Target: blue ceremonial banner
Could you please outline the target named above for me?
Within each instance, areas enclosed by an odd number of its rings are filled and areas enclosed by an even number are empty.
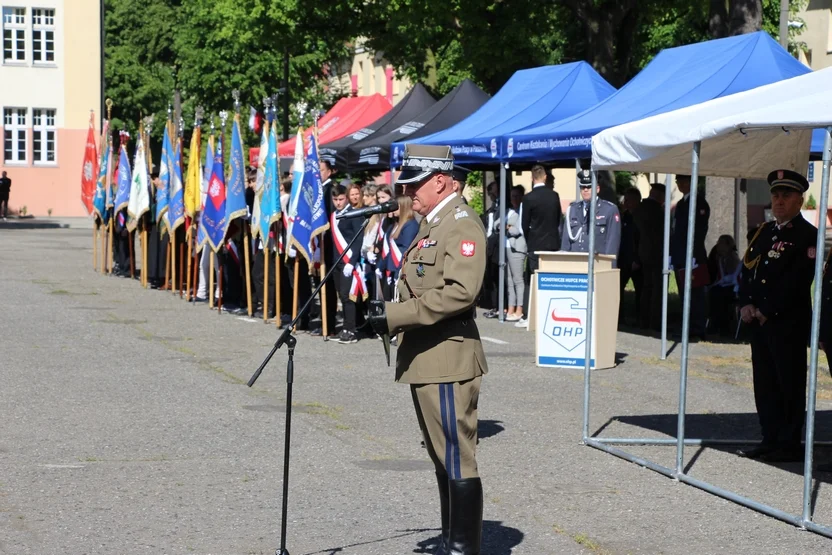
[[[310,141],[304,166],[304,171],[298,191],[291,191],[294,197],[293,212],[289,212],[293,222],[290,241],[303,255],[311,266],[310,246],[312,239],[318,234],[329,229],[323,194],[323,190],[320,172],[319,160],[317,152],[317,141],[313,134]]]
[[[170,205],[168,219],[170,223],[172,232],[184,223],[184,194],[183,181],[181,167],[181,146],[177,144],[175,151],[171,158],[171,180],[169,192],[170,200]],[[173,153],[174,149],[169,151]]]
[[[279,213],[279,203],[278,182],[277,178],[278,172],[276,125],[271,125],[269,134],[267,155],[265,159],[263,186],[263,190],[260,202],[260,232],[264,244],[268,245],[269,235],[269,230],[271,225]]]
[[[213,161],[213,166],[208,185],[208,190],[202,217],[202,223],[208,242],[215,252],[221,248],[228,222],[226,216],[226,189],[224,175],[222,140],[217,143]]]
[[[226,228],[235,218],[247,216],[248,208],[245,199],[246,176],[243,150],[239,125],[239,114],[236,114],[232,125],[231,153],[230,158],[231,172],[227,189],[226,210]]]
[[[206,149],[206,158],[203,170],[203,179],[201,195],[202,197],[202,204],[200,212],[200,219],[197,234],[197,244],[200,249],[207,241],[207,236],[203,222],[203,218],[208,200],[207,193],[209,187],[210,177],[213,170],[213,155],[214,157],[213,146],[214,139],[212,135],[208,141]]]
[[[158,225],[162,225],[168,229],[170,228],[167,213],[169,209],[169,188],[171,175],[170,170],[170,159],[171,145],[169,133],[169,126],[166,125],[164,131],[162,151],[161,155],[159,177],[161,184],[156,190],[156,209],[155,220]]]
[[[100,162],[99,173],[97,177],[94,201],[94,210],[103,224],[107,221],[107,180],[109,169],[109,165],[111,156],[109,143],[105,141],[105,148]]]
[[[122,144],[120,150],[119,165],[117,183],[117,191],[114,206],[114,211],[118,212],[127,206],[129,202],[132,182],[132,173],[125,145]]]

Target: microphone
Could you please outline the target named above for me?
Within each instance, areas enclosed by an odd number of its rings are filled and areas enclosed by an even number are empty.
[[[367,218],[373,215],[385,213],[390,213],[396,211],[398,208],[398,203],[395,199],[390,201],[368,207],[352,210],[340,215],[335,216],[337,220],[363,217]]]

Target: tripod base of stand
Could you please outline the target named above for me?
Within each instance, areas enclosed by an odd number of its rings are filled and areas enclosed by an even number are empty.
[[[290,555],[287,549],[278,549],[277,551],[276,549],[275,555]]]

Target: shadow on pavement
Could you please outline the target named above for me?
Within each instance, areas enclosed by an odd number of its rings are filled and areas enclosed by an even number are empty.
[[[759,421],[756,413],[726,413],[722,414],[695,414],[685,415],[685,437],[707,440],[724,440],[729,439],[759,441]],[[595,438],[612,423],[618,422],[653,431],[671,438],[676,435],[678,420],[677,414],[658,414],[656,415],[631,415],[614,417],[599,427],[594,436]],[[816,411],[815,420],[815,441],[832,442],[832,411]],[[723,444],[696,446],[687,446],[693,454],[685,469],[686,474],[692,469],[702,452],[707,448],[734,454],[747,443],[734,445]],[[756,461],[762,464],[767,464],[799,475],[803,475],[803,462],[775,462]],[[816,445],[814,452],[814,460],[818,463],[832,462],[832,445]],[[824,472],[816,472],[817,480],[832,484],[832,473]],[[630,450],[632,446],[620,446],[625,450]]]
[[[505,427],[502,421],[492,420],[479,420],[477,433],[480,440],[494,436],[505,430]]]
[[[482,555],[510,555],[513,548],[517,546],[523,541],[524,535],[521,531],[515,528],[504,526],[501,521],[485,520],[483,524],[481,551]],[[426,540],[420,541],[413,553],[422,554],[433,554],[439,545],[439,536]]]

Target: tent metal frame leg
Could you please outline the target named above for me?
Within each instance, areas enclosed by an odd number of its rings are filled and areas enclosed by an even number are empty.
[[[806,416],[804,479],[802,513],[798,515],[789,513],[688,475],[684,470],[684,446],[689,445],[695,446],[755,444],[760,441],[749,440],[685,438],[686,395],[687,391],[690,311],[690,278],[684,282],[683,316],[677,433],[675,438],[606,438],[589,436],[592,323],[592,304],[594,289],[594,256],[589,257],[587,300],[587,336],[585,354],[583,425],[582,443],[691,486],[806,530],[832,539],[832,528],[813,522],[812,492],[814,433],[817,391],[820,315],[826,224],[826,218],[820,218],[816,247],[812,325],[810,349],[808,394]],[[687,234],[686,268],[691,268],[693,260],[693,243],[699,167],[700,142],[693,145],[689,214]],[[625,451],[617,445],[664,446],[676,445],[675,468],[669,468]],[[829,198],[830,162],[832,158],[832,127],[827,127],[824,148],[820,206],[827,206]],[[594,221],[596,191],[594,170],[590,221]],[[589,252],[594,254],[595,226],[589,226]],[[832,442],[817,442],[828,445]],[[665,280],[670,275],[666,271]]]

